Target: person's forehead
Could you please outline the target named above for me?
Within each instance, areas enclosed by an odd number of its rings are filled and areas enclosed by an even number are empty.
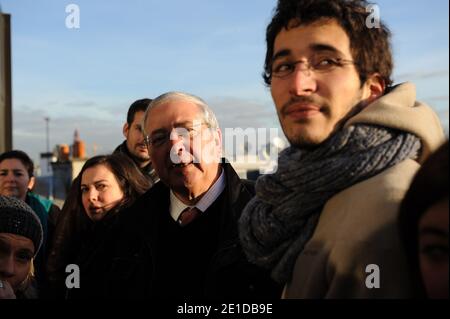
[[[32,251],[34,251],[34,245],[31,239],[28,238],[21,235],[14,234],[8,233],[0,233],[0,240],[8,244],[13,251],[23,249],[28,249]]]
[[[26,168],[22,162],[18,159],[13,158],[11,159],[6,159],[1,162],[0,163],[0,169],[6,169],[21,170],[26,171]]]
[[[144,116],[145,112],[143,111],[137,111],[134,115],[134,116],[133,120],[132,125],[136,125],[136,124],[140,125],[142,122],[142,120]]]
[[[274,44],[274,57],[279,51],[288,50],[293,54],[303,54],[312,51],[314,46],[323,45],[333,47],[345,54],[350,52],[350,39],[344,29],[334,20],[326,20],[322,19],[306,25],[294,26],[287,29],[283,28],[276,36]]]
[[[449,219],[449,203],[448,197],[441,200],[434,204],[425,211],[420,220],[419,223],[421,227],[434,226],[444,228],[448,231],[449,225],[448,223]]]
[[[175,100],[166,102],[151,109],[148,115],[147,126],[151,126],[151,127],[170,124],[178,123],[195,120],[202,116],[201,108],[197,105],[190,101],[180,100]]]
[[[100,164],[92,167],[90,167],[83,172],[82,179],[81,183],[84,184],[97,181],[97,180],[101,180],[105,179],[105,180],[113,178],[114,176],[110,169],[105,165]]]

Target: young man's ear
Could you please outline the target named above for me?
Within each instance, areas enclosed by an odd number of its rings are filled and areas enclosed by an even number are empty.
[[[29,190],[33,190],[33,189],[35,185],[35,181],[36,181],[34,176],[33,175],[30,179],[30,181],[28,183],[28,188]]]
[[[365,94],[366,98],[365,101],[366,106],[370,104],[376,100],[377,99],[384,95],[386,87],[386,85],[385,81],[380,74],[376,73],[375,73],[368,78],[365,84]]]
[[[126,139],[127,139],[129,130],[129,126],[127,122],[126,122],[123,127],[123,134]]]

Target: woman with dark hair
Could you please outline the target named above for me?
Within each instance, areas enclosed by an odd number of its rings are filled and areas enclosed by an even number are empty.
[[[133,204],[136,199],[151,187],[150,183],[140,172],[134,163],[127,157],[121,154],[99,156],[89,159],[84,165],[78,176],[74,181],[61,213],[55,232],[54,241],[48,264],[48,277],[51,287],[48,297],[61,297],[64,290],[69,298],[85,298],[97,295],[102,279],[94,274],[101,274],[107,260],[108,250],[114,235],[114,230],[120,213]],[[65,290],[66,266],[72,264],[78,265],[82,279],[81,289]]]
[[[416,289],[416,297],[421,298],[426,297],[436,299],[449,298],[449,257],[448,253],[449,243],[448,235],[449,231],[449,143],[447,142],[426,161],[415,177],[407,194],[402,203],[399,219],[400,231],[413,277],[412,279]]]
[[[87,161],[80,172],[81,180],[77,181],[81,184],[75,189],[78,193],[77,198],[81,200],[85,212],[90,219],[95,222],[101,220],[108,215],[113,214],[131,205],[139,196],[147,191],[149,187],[149,183],[143,178],[139,178],[136,172],[136,167],[134,163],[128,160],[126,156],[117,154],[115,155],[94,157]]]

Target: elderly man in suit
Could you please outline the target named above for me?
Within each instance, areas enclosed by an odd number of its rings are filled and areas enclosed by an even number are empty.
[[[240,179],[229,163],[222,159],[222,135],[215,115],[205,102],[193,95],[176,92],[169,92],[155,99],[149,106],[145,114],[143,126],[152,164],[162,182],[154,186],[123,215],[109,276],[115,280],[107,287],[107,295],[128,298],[163,297],[188,298],[280,298],[281,290],[271,279],[267,272],[249,263],[243,253],[239,240],[237,223],[243,209],[254,194],[253,185]]]

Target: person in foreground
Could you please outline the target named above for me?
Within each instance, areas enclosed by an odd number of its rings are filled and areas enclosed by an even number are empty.
[[[371,28],[366,23],[369,17],[368,2],[360,0],[280,0],[266,33],[267,45],[264,78],[271,92],[282,128],[291,146],[280,154],[277,173],[259,178],[256,185],[256,197],[249,202],[240,219],[240,238],[246,254],[251,262],[270,270],[274,279],[285,286],[283,298],[406,298],[412,295],[405,254],[401,246],[397,226],[398,208],[413,177],[423,162],[443,141],[444,135],[437,116],[430,107],[416,100],[415,86],[409,82],[393,86],[391,78],[393,66],[389,29],[380,21],[380,28]]]
[[[143,298],[157,297],[164,298],[182,298],[186,300],[210,298],[276,298],[281,296],[281,288],[274,283],[267,272],[248,262],[239,243],[237,222],[242,210],[253,195],[253,184],[239,179],[231,165],[221,159],[222,137],[216,117],[204,101],[190,94],[171,92],[157,98],[151,103],[144,116],[144,130],[152,164],[161,180],[122,215],[120,233],[109,276],[108,297]]]
[[[51,239],[54,233],[60,210],[53,202],[33,192],[33,190],[36,180],[34,174],[34,164],[30,157],[25,152],[18,150],[13,150],[0,154],[0,195],[16,198],[23,201],[31,207],[40,220],[43,230],[43,244],[34,260],[35,274],[35,278],[41,292],[45,290],[47,285],[45,277],[45,266],[51,246]]]
[[[108,265],[111,238],[117,236],[116,229],[120,214],[135,202],[137,198],[148,190],[152,184],[139,170],[129,157],[122,154],[102,155],[91,158],[83,166],[78,176],[74,181],[71,190],[63,208],[62,214],[56,229],[53,247],[47,267],[51,288],[47,298],[96,298],[99,294],[98,290],[103,288],[104,271]],[[80,270],[80,288],[67,290],[66,284],[66,266],[74,263]]]
[[[38,217],[30,207],[24,202],[13,197],[7,197],[0,195],[0,299],[35,299],[39,298],[39,293],[34,274],[34,267],[33,262],[43,242],[43,228]]]

